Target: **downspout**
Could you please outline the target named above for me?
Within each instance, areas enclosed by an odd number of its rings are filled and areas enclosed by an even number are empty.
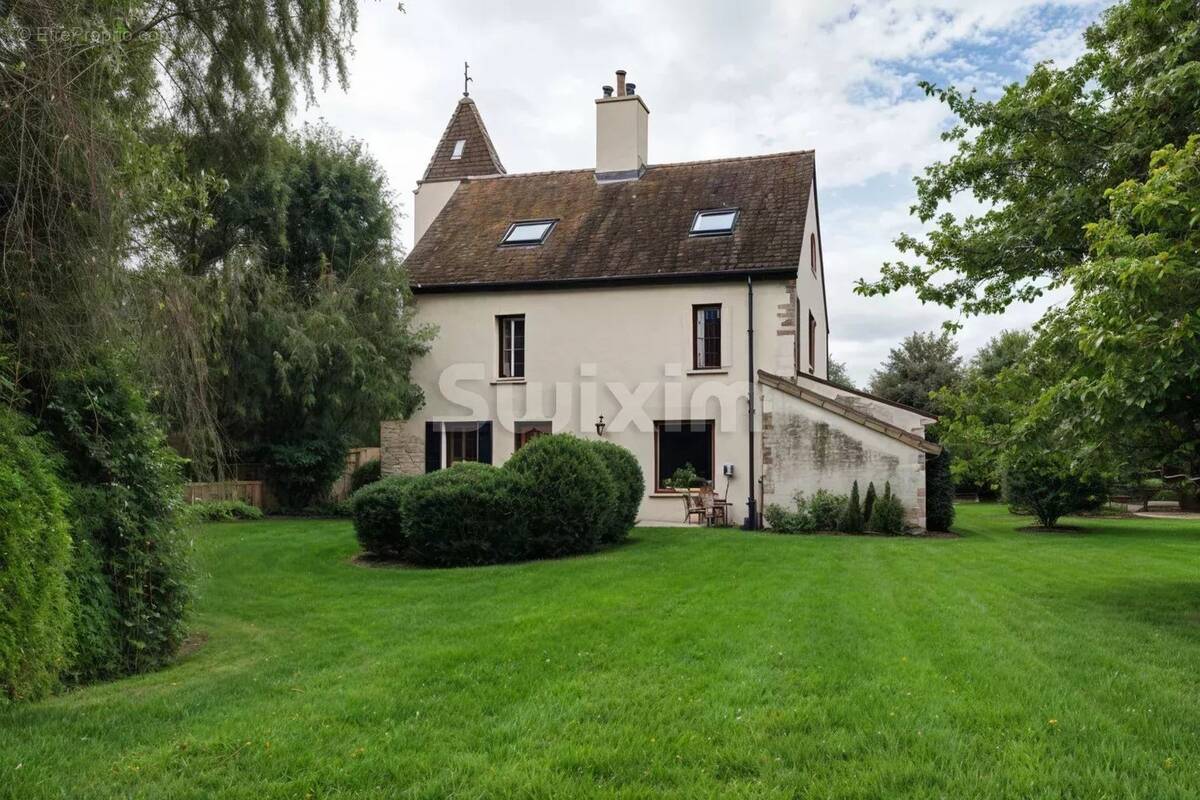
[[[748,359],[749,367],[748,376],[749,380],[748,403],[748,468],[749,472],[747,508],[748,512],[743,525],[743,530],[754,530],[758,528],[757,502],[755,495],[755,454],[754,443],[755,421],[755,404],[756,376],[754,362],[755,349],[753,315],[753,285],[752,276],[747,276],[748,324]]]

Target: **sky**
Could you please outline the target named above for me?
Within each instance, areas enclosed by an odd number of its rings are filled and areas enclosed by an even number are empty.
[[[939,136],[953,123],[944,106],[925,96],[917,81],[953,84],[991,100],[1040,60],[1069,64],[1083,51],[1081,32],[1107,4],[1084,0],[1045,3],[1026,0],[884,0],[850,3],[827,0],[740,2],[697,0],[681,2],[442,0],[405,0],[403,13],[394,0],[362,3],[347,90],[334,86],[319,93],[316,104],[297,113],[299,121],[324,120],[366,144],[386,172],[403,219],[403,245],[412,245],[411,195],[462,93],[463,61],[471,63],[470,91],[509,173],[588,167],[594,165],[595,99],[623,67],[650,109],[649,158],[651,164],[815,149],[831,335],[831,357],[846,364],[855,383],[863,387],[890,349],[913,330],[938,331],[946,319],[964,324],[956,339],[966,358],[1002,329],[1028,327],[1059,297],[1050,295],[997,316],[962,319],[950,308],[921,304],[910,291],[870,299],[853,294],[856,279],[877,276],[881,264],[898,256],[892,242],[900,232],[920,233],[922,226],[908,211],[915,198],[913,176],[953,151]],[[970,210],[970,197],[955,202],[955,208]]]

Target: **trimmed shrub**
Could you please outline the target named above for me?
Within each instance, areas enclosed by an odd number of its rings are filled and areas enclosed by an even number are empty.
[[[67,497],[55,472],[54,463],[43,442],[28,435],[27,420],[0,405],[0,691],[15,701],[43,696],[56,685],[71,643],[72,615],[66,574],[70,565],[71,545],[66,512]]]
[[[1071,513],[1099,508],[1106,500],[1106,485],[1098,475],[1073,471],[1068,455],[1032,447],[1017,449],[1005,454],[1003,461],[1003,475],[1004,497],[1008,504],[1031,511],[1043,527],[1054,527],[1060,517]]]
[[[877,496],[876,490],[873,482],[870,482],[865,495],[863,505],[863,517],[864,527],[869,530],[870,522]]]
[[[119,364],[109,358],[81,371],[59,376],[45,420],[65,458],[70,483],[72,532],[77,543],[88,540],[111,593],[115,617],[110,641],[97,654],[81,651],[88,641],[81,641],[74,658],[81,664],[99,665],[110,658],[114,642],[117,659],[101,668],[70,668],[75,673],[95,677],[143,671],[162,665],[174,654],[185,635],[185,616],[190,597],[189,540],[182,534],[177,513],[182,493],[181,462],[169,447],[143,399]],[[76,565],[75,586],[86,587],[91,580],[79,572],[83,564]]]
[[[183,521],[190,523],[231,521],[249,521],[260,520],[264,518],[264,514],[262,510],[241,500],[220,500],[218,501],[200,501],[185,505],[181,513]]]
[[[813,529],[817,531],[836,531],[843,512],[848,502],[848,497],[844,495],[837,495],[822,489],[817,491],[807,503],[807,507],[812,520]]]
[[[408,525],[409,512],[406,504],[410,486],[416,478],[404,476],[392,476],[370,484],[358,490],[351,498],[351,504],[356,535],[363,550],[374,555],[386,557],[402,557],[408,548]]]
[[[876,500],[873,510],[870,531],[891,535],[897,535],[904,532],[904,507],[898,498],[893,495],[890,486],[890,482],[886,482],[883,495]]]
[[[467,462],[414,478],[408,490],[404,505],[408,517],[405,557],[415,563],[430,566],[460,566],[486,564],[517,560],[525,556],[527,549],[525,518],[529,488],[521,474],[480,463]]]
[[[944,445],[942,451],[938,456],[926,460],[926,528],[935,531],[949,531],[952,525],[955,513],[954,502],[954,485],[951,473],[952,454]],[[931,431],[927,436],[930,441],[937,442],[939,438]]]
[[[603,532],[613,530],[618,497],[616,483],[601,457],[584,441],[568,434],[551,434],[537,437],[517,451],[502,468],[525,477],[529,492],[523,512],[528,528],[530,557],[551,557],[591,551],[601,545]]]
[[[589,442],[589,446],[601,457],[615,482],[618,496],[617,511],[613,516],[613,525],[601,535],[601,540],[606,543],[612,543],[624,540],[635,523],[645,492],[645,481],[640,465],[635,457],[628,449],[607,441],[597,440]]]
[[[864,529],[864,523],[860,500],[858,482],[854,480],[850,496],[839,519],[838,530],[848,533],[862,533]]]
[[[350,478],[350,482],[351,492],[356,491],[366,485],[379,481],[382,477],[381,472],[381,463],[380,459],[374,459],[361,464],[352,471]]]

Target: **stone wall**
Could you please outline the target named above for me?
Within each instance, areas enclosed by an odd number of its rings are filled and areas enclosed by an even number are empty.
[[[411,433],[403,421],[397,420],[389,420],[381,423],[380,446],[381,475],[385,476],[396,475],[416,475],[424,472],[424,443],[420,437]]]
[[[911,446],[842,416],[764,385],[761,441],[764,507],[772,503],[790,505],[796,491],[809,496],[820,489],[847,495],[854,481],[859,481],[860,494],[865,493],[868,483],[873,482],[881,494],[887,481],[905,507],[908,524],[925,528],[925,454]]]

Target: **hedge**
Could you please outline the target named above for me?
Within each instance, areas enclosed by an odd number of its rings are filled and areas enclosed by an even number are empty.
[[[633,454],[615,445],[586,441],[567,435],[547,435],[528,443],[501,468],[470,462],[414,477],[389,477],[361,488],[353,497],[355,528],[361,547],[368,553],[430,566],[457,566],[554,557],[586,552],[625,538],[635,521],[644,490],[644,478]]]
[[[189,540],[182,532],[178,515],[182,492],[181,465],[126,372],[114,359],[105,359],[90,368],[60,376],[55,385],[49,413],[44,420],[65,458],[67,487],[71,497],[71,525],[77,551],[94,550],[94,560],[73,567],[73,587],[81,625],[89,627],[91,635],[79,638],[70,672],[77,679],[86,680],[153,669],[169,661],[186,635],[185,618],[190,598]],[[112,623],[105,632],[86,614],[90,608],[104,610],[100,617]],[[91,569],[100,569],[99,581]]]
[[[0,690],[12,700],[40,697],[56,685],[71,645],[72,612],[66,575],[72,556],[66,509],[67,497],[56,474],[53,460],[44,443],[28,435],[29,425],[21,415],[0,406]]]

